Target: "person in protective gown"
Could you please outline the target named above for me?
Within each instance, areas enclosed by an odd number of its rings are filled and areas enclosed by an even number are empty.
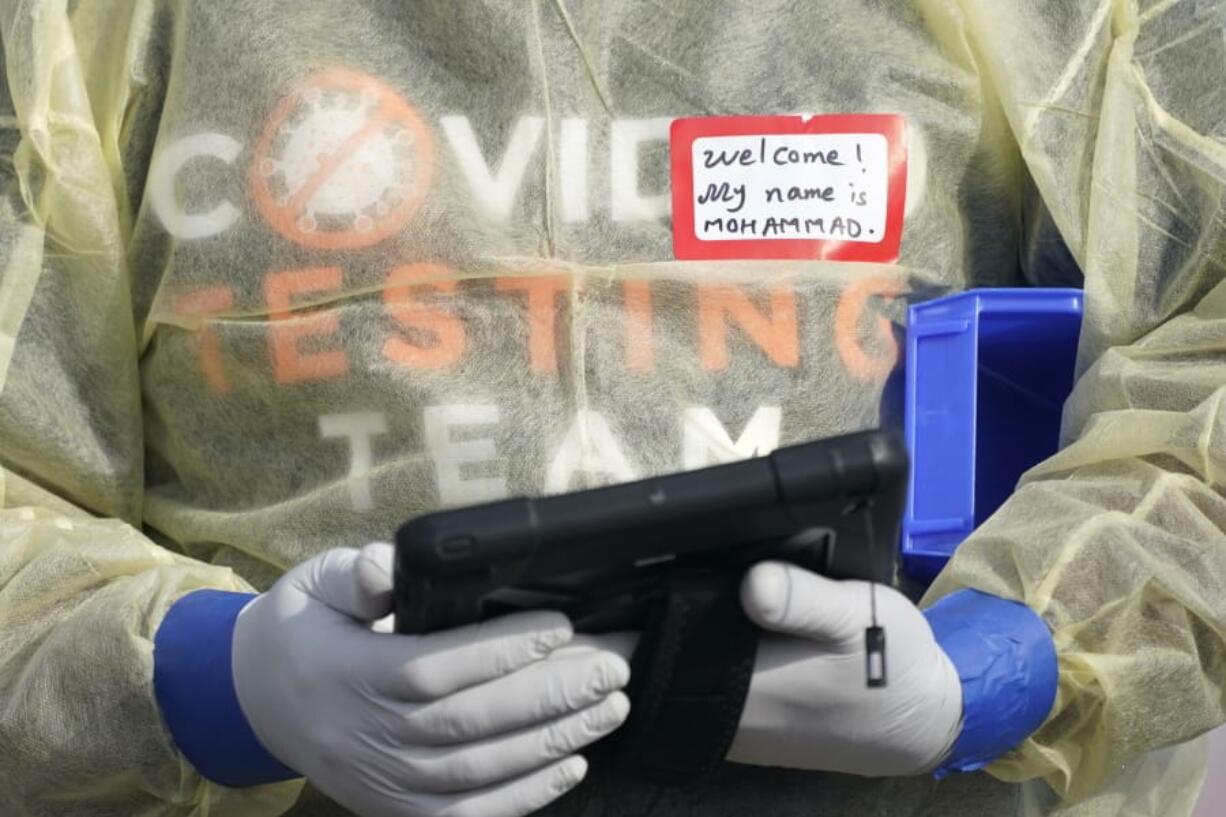
[[[514,817],[544,808],[555,815],[1110,815],[1189,814],[1205,770],[1201,734],[1223,721],[1226,654],[1226,152],[1226,6],[1205,0],[718,2],[465,0],[458,2],[163,0],[5,0],[0,19],[4,63],[0,216],[0,811],[7,815],[437,815]],[[1028,472],[1012,497],[967,540],[919,604],[879,588],[892,678],[883,692],[863,686],[863,588],[772,563],[751,570],[742,589],[745,610],[766,632],[729,763],[701,787],[665,788],[605,774],[582,753],[627,718],[625,639],[580,639],[560,615],[543,610],[419,638],[387,633],[389,548],[377,545],[411,515],[521,494],[553,493],[762,454],[779,446],[893,423],[906,305],[974,286],[1084,285],[1086,311],[1061,452]],[[906,120],[907,196],[898,262],[674,260],[669,214],[668,123],[681,116],[894,113]]]

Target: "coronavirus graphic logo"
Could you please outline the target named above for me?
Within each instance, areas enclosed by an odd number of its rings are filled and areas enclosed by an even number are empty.
[[[333,69],[314,76],[276,107],[255,149],[250,174],[254,201],[267,222],[283,236],[307,247],[336,250],[353,249],[375,245],[401,228],[413,216],[427,193],[434,171],[434,147],[432,133],[418,114],[403,98],[374,78],[354,71]]]

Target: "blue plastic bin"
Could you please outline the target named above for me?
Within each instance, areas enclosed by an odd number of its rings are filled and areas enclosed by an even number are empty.
[[[904,570],[915,579],[931,582],[960,543],[1012,493],[1021,474],[1057,450],[1062,407],[1072,388],[1083,301],[1080,289],[980,289],[915,305],[910,308],[906,345],[905,434],[912,461],[911,483],[902,528],[901,550]]]

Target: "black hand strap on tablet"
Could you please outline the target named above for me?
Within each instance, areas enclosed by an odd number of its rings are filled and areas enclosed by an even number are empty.
[[[634,776],[659,783],[679,784],[696,781],[720,766],[733,742],[749,687],[757,651],[758,631],[741,609],[739,590],[742,577],[742,572],[674,574],[666,580],[658,606],[640,640],[633,663],[631,688],[632,710],[618,746],[619,767]]]

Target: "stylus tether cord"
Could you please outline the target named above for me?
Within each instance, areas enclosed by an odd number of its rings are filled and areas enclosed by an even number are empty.
[[[870,549],[870,567],[873,575],[870,581],[870,625],[865,632],[866,681],[868,688],[883,687],[887,685],[885,653],[885,630],[878,624],[876,595],[877,581],[877,545],[871,512],[865,514],[867,538]]]

